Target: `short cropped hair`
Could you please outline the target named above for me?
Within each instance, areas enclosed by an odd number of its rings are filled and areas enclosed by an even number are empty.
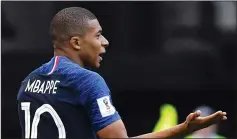
[[[87,28],[88,22],[90,20],[96,19],[96,17],[93,13],[88,10],[84,8],[78,7],[71,7],[63,9],[56,14],[52,20],[50,26],[50,35],[52,39],[52,41],[63,41],[71,39],[69,38],[75,35],[84,35],[85,32]]]

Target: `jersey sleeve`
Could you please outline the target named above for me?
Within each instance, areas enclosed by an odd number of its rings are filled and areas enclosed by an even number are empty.
[[[112,100],[109,89],[103,78],[99,75],[99,74],[95,73],[91,75],[87,78],[87,80],[86,85],[84,85],[82,90],[86,90],[80,95],[80,99],[87,111],[93,128],[96,133],[98,131],[118,120],[121,119],[120,116],[113,105]]]

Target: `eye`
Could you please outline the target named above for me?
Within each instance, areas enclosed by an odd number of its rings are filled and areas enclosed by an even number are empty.
[[[96,37],[98,40],[100,38],[101,34],[97,34]]]

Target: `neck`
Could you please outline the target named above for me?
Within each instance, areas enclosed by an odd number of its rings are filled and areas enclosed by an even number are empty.
[[[84,65],[81,59],[75,54],[72,53],[74,52],[69,52],[72,50],[70,50],[65,47],[65,49],[61,49],[55,48],[54,51],[54,56],[64,56],[68,58],[82,67],[84,67]]]

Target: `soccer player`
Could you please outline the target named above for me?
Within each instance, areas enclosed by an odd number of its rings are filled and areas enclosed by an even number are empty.
[[[52,39],[54,51],[54,56],[49,62],[44,64],[32,72],[23,80],[17,97],[18,101],[18,110],[23,138],[51,138],[70,138],[74,139],[91,138],[127,138],[128,136],[124,124],[112,102],[110,91],[103,78],[98,74],[85,68],[87,66],[99,68],[102,60],[101,54],[106,53],[105,49],[110,44],[102,34],[102,29],[95,15],[86,9],[78,7],[70,7],[62,10],[56,14],[52,20],[50,27],[50,32]],[[227,119],[225,112],[219,111],[207,117],[200,117],[200,111],[188,115],[186,121],[169,129],[159,132],[145,134],[136,137],[147,138],[159,138],[174,137],[187,134],[194,131],[207,127],[220,121]]]

